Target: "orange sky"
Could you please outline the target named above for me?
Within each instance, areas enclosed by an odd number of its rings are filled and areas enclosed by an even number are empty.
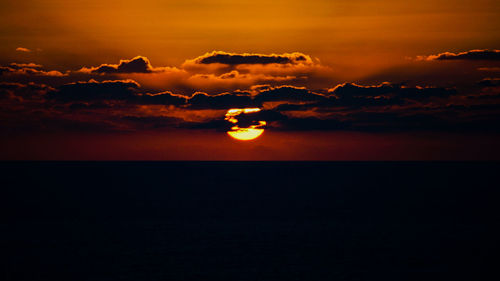
[[[477,159],[498,155],[494,143],[500,130],[496,124],[500,117],[500,2],[493,0],[389,0],[231,1],[89,0],[85,1],[37,0],[3,1],[0,11],[0,132],[3,142],[0,159],[202,159],[206,160],[255,159],[297,160]],[[258,117],[268,123],[264,135],[251,144],[237,144],[225,134],[224,116],[229,108],[258,107],[262,109]],[[453,146],[449,143],[458,136],[462,140]],[[133,152],[138,146],[142,152]]]
[[[204,1],[198,0],[176,1],[147,0],[143,1],[119,0],[102,1],[98,0],[74,1],[54,0],[38,1],[34,0],[22,1],[3,1],[0,17],[2,44],[0,54],[3,59],[16,57],[11,51],[20,46],[32,49],[41,49],[42,57],[39,62],[49,67],[75,67],[85,64],[111,63],[123,58],[145,55],[158,65],[180,65],[185,59],[195,57],[208,51],[217,50],[232,52],[278,53],[299,51],[319,58],[325,63],[347,71],[350,79],[366,75],[385,67],[404,63],[404,57],[447,51],[496,48],[500,42],[499,2],[494,0],[414,0],[406,1],[346,0],[276,1],[246,0],[242,1],[222,0]]]

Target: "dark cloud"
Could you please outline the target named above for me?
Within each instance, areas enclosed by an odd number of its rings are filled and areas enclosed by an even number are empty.
[[[190,97],[174,94],[168,91],[159,93],[139,93],[139,84],[132,80],[120,80],[99,82],[92,80],[88,82],[71,83],[62,86],[49,97],[66,102],[75,101],[120,100],[134,104],[171,105],[189,109],[222,109],[252,107],[260,107],[267,102],[279,102],[277,110],[286,111],[308,110],[316,108],[336,108],[345,107],[349,108],[370,107],[393,105],[403,105],[416,102],[420,102],[434,97],[439,98],[446,98],[457,93],[452,89],[425,87],[407,87],[396,84],[384,83],[373,86],[363,86],[350,83],[341,84],[327,92],[323,91],[319,93],[303,88],[288,86],[253,88],[254,94],[252,95],[248,92],[240,91],[211,95],[201,92],[197,92]]]
[[[122,60],[117,64],[103,64],[99,66],[66,73],[45,70],[43,66],[33,63],[12,63],[0,67],[3,81],[0,85],[0,119],[13,128],[24,128],[42,126],[53,129],[68,128],[79,130],[123,130],[169,128],[195,128],[227,130],[234,125],[223,119],[226,109],[258,107],[261,111],[238,116],[238,125],[246,128],[261,120],[267,122],[267,128],[273,130],[318,130],[389,131],[436,130],[464,131],[469,130],[500,131],[500,82],[499,78],[486,78],[476,83],[469,83],[490,75],[481,74],[468,80],[467,92],[459,92],[452,88],[409,86],[405,84],[385,83],[370,85],[344,83],[330,89],[323,86],[316,88],[300,87],[296,85],[310,85],[309,74],[321,68],[310,57],[301,53],[281,54],[237,54],[221,52],[212,52],[186,62],[181,69],[174,69],[179,76],[159,75],[126,75],[158,86],[140,86],[135,80],[110,80],[125,76],[112,74],[155,73],[168,69],[153,67],[147,58],[139,56],[129,60]],[[461,53],[444,53],[424,58],[430,60],[498,60],[500,50],[473,50]],[[105,77],[101,73],[111,76],[102,81],[73,82],[94,77]],[[63,78],[51,78],[45,76],[66,76]],[[154,90],[164,86],[168,91]],[[335,85],[330,79],[327,85]],[[436,84],[451,85],[445,82]]]
[[[19,83],[12,83],[4,82],[0,82],[0,100],[5,99],[11,99],[15,97],[15,96],[14,92],[22,87],[23,85]]]
[[[254,99],[258,102],[284,101],[319,101],[328,99],[325,95],[315,93],[304,88],[300,88],[291,86],[283,86],[267,89],[265,89],[256,95]]]
[[[112,64],[103,64],[98,67],[92,68],[90,70],[91,73],[105,74],[126,73],[151,73],[154,69],[151,64],[148,58],[142,56],[138,56],[130,60],[120,60],[120,63],[118,65]]]
[[[187,100],[189,108],[196,109],[227,109],[231,108],[254,107],[261,105],[249,96],[244,94],[237,94],[225,93],[217,95],[209,95],[205,93],[195,93],[192,97]]]
[[[387,83],[366,86],[349,83],[340,84],[329,90],[313,90],[286,85],[278,87],[266,86],[253,87],[247,91],[238,91],[213,95],[198,92],[189,97],[167,91],[158,93],[144,93],[137,82],[130,80],[95,81],[68,83],[55,89],[41,84],[0,83],[0,106],[4,111],[2,116],[31,116],[29,120],[44,120],[46,126],[55,126],[59,128],[67,126],[74,120],[80,128],[91,128],[92,122],[104,122],[98,128],[114,128],[118,130],[150,129],[170,127],[227,130],[231,127],[230,123],[224,120],[224,110],[232,108],[243,108],[254,107],[265,108],[258,112],[239,115],[238,120],[241,127],[252,125],[261,120],[266,121],[268,130],[320,130],[385,131],[438,130],[463,131],[469,130],[500,131],[499,125],[492,121],[500,121],[500,103],[491,99],[498,97],[498,78],[489,78],[482,81],[477,85],[489,90],[479,93],[459,94],[453,89],[430,87],[409,87],[404,85]],[[38,96],[39,103],[30,108],[18,109],[12,105],[14,97],[29,99]],[[34,112],[44,109],[49,114],[42,119]],[[215,110],[208,114],[188,112],[190,110]],[[42,100],[49,101],[44,106]]]
[[[393,84],[385,82],[374,86],[364,86],[351,83],[347,83],[341,84],[332,89],[329,90],[330,93],[340,98],[349,98],[353,97],[357,98],[370,97],[379,97],[377,98],[386,97],[403,98],[417,100],[426,99],[432,97],[448,97],[456,93],[455,89],[451,89],[432,87],[409,87],[399,84]]]
[[[58,77],[67,76],[67,73],[61,73],[60,71],[52,70],[50,71],[44,70],[42,65],[31,63],[12,63],[7,66],[0,66],[0,75],[12,75],[35,76],[47,76]]]
[[[361,112],[349,115],[352,125],[351,130],[366,131],[412,131],[416,130],[435,131],[451,131],[455,132],[474,131],[500,132],[500,114],[498,114],[500,105],[488,105],[467,105],[453,106],[445,105],[433,108],[420,108],[401,111],[385,112]]]
[[[99,81],[91,80],[87,82],[79,82],[62,85],[58,90],[51,93],[50,97],[57,100],[64,101],[82,101],[105,100],[120,100],[135,99],[134,91],[140,87],[138,83],[132,80],[118,80],[98,82]]]
[[[19,69],[26,68],[43,68],[43,66],[39,64],[31,63],[10,63],[9,66],[13,68]]]
[[[258,54],[242,54],[228,53],[220,51],[214,51],[214,52],[205,54],[205,55],[196,58],[192,61],[199,64],[212,64],[216,63],[229,65],[252,64],[295,64],[311,62],[311,58],[304,54],[300,53],[270,54],[272,55]]]
[[[352,83],[343,83],[329,90],[329,92],[335,95],[340,98],[357,97],[372,97],[385,95],[392,94],[401,89],[401,86],[396,84],[384,83],[377,85],[373,85],[367,86],[359,85]]]
[[[26,86],[25,85],[20,83],[8,82],[0,82],[0,89],[3,90],[13,90],[21,88]]]
[[[340,106],[374,106],[397,105],[402,105],[411,102],[422,101],[433,97],[440,98],[446,98],[452,95],[456,94],[456,90],[452,89],[431,87],[408,87],[398,84],[392,84],[386,82],[378,85],[368,86],[359,85],[352,83],[347,83],[341,84],[332,89],[328,92],[336,97],[335,103]]]
[[[54,70],[50,71],[35,63],[13,63],[8,65],[0,66],[0,73],[4,79],[13,82],[23,82],[34,81],[38,83],[49,83],[56,85],[78,81],[87,80],[92,78],[109,80],[130,78],[139,82],[152,93],[167,90],[188,95],[197,91],[215,94],[223,92],[249,88],[253,85],[269,83],[275,86],[283,84],[296,85],[302,85],[314,83],[326,83],[322,87],[330,85],[331,81],[327,81],[330,68],[320,65],[319,60],[314,60],[308,55],[300,53],[266,54],[239,54],[220,52],[211,52],[191,60],[186,60],[179,68],[171,66],[154,67],[147,57],[141,56],[109,63],[87,66],[75,71],[71,70],[63,71]],[[54,76],[53,80],[45,76]]]
[[[329,131],[334,130],[347,130],[351,128],[350,123],[351,122],[339,120],[331,118],[332,119],[325,119],[314,117],[301,117],[303,118],[295,117],[291,117],[271,124],[270,128],[272,127],[278,130],[295,131],[320,131],[325,130]]]
[[[186,104],[187,97],[181,95],[177,95],[167,91],[155,94],[145,93],[147,94],[138,94],[130,98],[130,102],[135,102],[141,104],[145,104],[166,105],[170,105],[181,106]]]
[[[485,78],[478,82],[478,85],[485,87],[493,87],[500,86],[500,78]]]
[[[47,85],[43,84],[38,84],[31,82],[26,84],[9,82],[0,82],[0,98],[10,97],[11,98],[16,98],[20,101],[25,101],[29,99],[40,99],[48,93],[55,90],[55,89]]]
[[[186,60],[181,66],[181,72],[187,76],[186,83],[195,90],[213,93],[249,88],[255,85],[268,84],[275,86],[284,85],[301,86],[313,84],[319,85],[323,88],[332,84],[331,75],[333,75],[332,69],[323,65],[317,60],[312,58],[308,55],[302,53],[264,54],[230,53],[219,51],[214,51],[192,59]]]
[[[98,101],[96,102],[75,102],[70,104],[68,108],[71,110],[79,110],[84,109],[88,110],[101,109],[108,109],[112,108],[112,105],[102,101]]]
[[[351,83],[343,83],[329,90],[327,94],[316,94],[306,90],[302,90],[301,95],[295,95],[302,97],[302,100],[295,99],[301,101],[314,101],[309,103],[303,103],[299,104],[287,103],[279,105],[277,109],[281,111],[291,111],[310,110],[316,108],[347,108],[356,109],[362,107],[375,107],[395,105],[403,105],[427,100],[431,98],[447,98],[458,93],[453,89],[429,87],[407,87],[399,84],[383,83],[378,85],[364,86]],[[294,100],[283,96],[279,99],[277,94],[275,101],[281,100],[290,101]]]
[[[264,65],[271,64],[312,64],[312,60],[311,57],[302,53],[294,52],[296,53],[272,54],[268,55],[264,54],[242,54],[230,53],[219,51],[214,51],[185,62],[185,65],[196,64],[206,65],[218,63],[231,66],[242,65],[251,65],[260,64]]]
[[[402,111],[385,110],[377,111],[357,111],[339,114],[332,114],[325,116],[308,116],[304,117],[282,114],[282,118],[273,122],[269,122],[268,129],[291,131],[327,131],[336,130],[353,131],[376,132],[399,131],[445,131],[452,132],[477,131],[500,132],[500,114],[498,114],[500,105],[487,105],[481,106],[442,107],[424,110],[409,109]]]
[[[490,72],[500,72],[500,67],[479,67],[477,70],[481,71]]]
[[[495,61],[500,60],[500,50],[488,50],[472,50],[464,52],[456,53],[448,52],[437,54],[438,55],[422,56],[418,57],[419,59],[428,60],[490,60]]]
[[[244,92],[226,93],[211,95],[201,92],[195,93],[190,97],[174,94],[168,91],[157,93],[139,93],[140,84],[132,80],[116,80],[99,82],[94,80],[86,82],[79,82],[66,84],[62,86],[50,93],[49,97],[55,100],[64,102],[89,101],[108,101],[117,100],[126,102],[132,104],[155,105],[171,105],[191,109],[226,109],[234,107],[251,107],[260,106],[260,103],[253,100],[249,93]]]

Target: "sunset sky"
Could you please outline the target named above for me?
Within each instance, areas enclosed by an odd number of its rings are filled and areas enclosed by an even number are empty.
[[[493,0],[417,0],[403,1],[389,0],[231,1],[89,0],[85,1],[39,0],[17,1],[2,1],[0,14],[0,159],[5,160],[471,160],[500,159],[500,2]],[[239,141],[226,134],[235,125],[226,119],[227,110],[236,108],[257,108],[261,110],[237,116],[239,129],[265,124],[264,133],[254,140]]]

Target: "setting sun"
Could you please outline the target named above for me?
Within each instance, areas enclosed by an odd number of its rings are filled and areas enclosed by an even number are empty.
[[[257,113],[262,109],[258,108],[244,108],[242,109],[229,109],[226,115],[225,121],[226,120],[236,125],[232,127],[230,131],[227,132],[229,136],[235,139],[244,141],[256,139],[258,137],[263,134],[264,130],[263,128],[267,123],[264,121],[258,121],[258,124],[248,126],[248,127],[241,128],[237,125],[238,121],[235,117],[241,114]]]

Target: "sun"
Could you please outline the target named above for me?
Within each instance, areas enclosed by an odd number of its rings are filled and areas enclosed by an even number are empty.
[[[246,141],[247,140],[252,140],[258,137],[263,134],[264,130],[260,128],[256,128],[256,126],[266,125],[266,121],[259,121],[259,125],[253,125],[247,128],[240,128],[237,126],[235,126],[231,128],[232,130],[227,132],[229,136],[230,136],[238,140]]]
[[[260,108],[243,108],[239,109],[229,109],[225,116],[226,116],[225,120],[229,121],[231,123],[235,124],[227,134],[233,138],[238,140],[245,141],[252,140],[262,135],[264,131],[263,127],[267,126],[266,125],[266,121],[258,121],[258,124],[248,126],[248,127],[241,128],[237,125],[238,121],[235,117],[241,114],[255,113],[261,110]]]

